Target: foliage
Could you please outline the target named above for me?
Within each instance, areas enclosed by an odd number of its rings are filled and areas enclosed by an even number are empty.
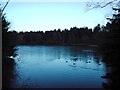
[[[93,44],[99,44],[103,41],[101,39],[105,38],[105,35],[104,34],[108,32],[104,30],[102,26],[101,28],[99,23],[97,26],[95,26],[94,30],[90,29],[88,29],[88,27],[79,28],[75,27],[71,27],[68,31],[68,29],[61,30],[61,29],[50,31],[44,31],[46,32],[41,31],[33,32],[35,31],[25,32],[19,32],[19,33],[15,31],[11,32],[10,32],[12,36],[13,38],[14,36],[13,41],[15,40],[17,43],[15,44],[18,45],[79,45],[84,44],[88,45]],[[103,37],[100,37],[101,36]],[[16,40],[15,39],[16,37]]]
[[[107,67],[107,68],[111,68],[109,73],[108,71],[107,74],[101,78],[106,78],[108,79],[108,83],[103,83],[103,86],[104,88],[112,90],[113,89],[118,89],[119,87],[120,79],[119,75],[120,77],[120,59],[119,61],[120,57],[119,53],[120,49],[120,46],[119,48],[120,44],[119,42],[120,40],[120,8],[114,8],[112,9],[118,12],[115,14],[113,14],[113,18],[111,19],[109,18],[110,21],[106,24],[106,28],[109,32],[109,34],[107,38],[106,37],[106,41],[105,46],[104,44],[102,48],[103,50],[103,58],[104,56],[103,60],[105,63]]]
[[[15,50],[16,52],[15,46],[11,41],[11,36],[8,32],[8,31],[10,27],[8,26],[10,26],[10,22],[7,21],[5,15],[6,14],[2,15],[2,52],[3,50],[2,54],[3,58],[9,58],[11,56],[15,56]]]

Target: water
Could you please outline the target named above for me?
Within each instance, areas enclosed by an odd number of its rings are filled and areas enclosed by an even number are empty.
[[[18,56],[15,59],[16,63],[15,70],[16,74],[16,78],[12,79],[11,82],[11,87],[17,88],[21,87],[19,88],[102,88],[102,84],[104,81],[105,80],[100,77],[103,75],[105,75],[105,67],[104,63],[101,62],[102,58],[101,54],[99,53],[94,49],[80,47],[76,47],[72,46],[73,47],[67,46],[17,46],[18,50],[17,52]]]

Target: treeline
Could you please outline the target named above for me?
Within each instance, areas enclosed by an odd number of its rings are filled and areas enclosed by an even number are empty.
[[[105,39],[107,35],[108,37],[108,32],[105,26],[100,26],[100,24],[96,25],[98,26],[95,26],[93,30],[92,29],[88,29],[88,27],[79,28],[75,27],[71,27],[68,31],[68,29],[61,30],[61,29],[56,30],[56,29],[49,31],[44,31],[46,32],[40,31],[36,31],[38,32],[33,31],[27,32],[19,32],[19,33],[15,31],[10,32],[8,33],[12,36],[11,39],[12,41],[11,42],[17,45],[75,45],[88,44],[86,45],[90,44],[94,44],[97,45],[105,42]]]

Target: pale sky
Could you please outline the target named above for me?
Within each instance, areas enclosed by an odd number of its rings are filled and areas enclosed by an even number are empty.
[[[98,24],[105,25],[107,21],[105,16],[110,12],[110,8],[109,6],[102,9],[94,9],[86,12],[86,6],[87,2],[10,2],[6,8],[4,12],[6,13],[7,20],[11,22],[11,26],[10,30],[23,31],[41,31],[52,30],[60,28],[61,30],[66,29],[64,28],[70,29],[70,27],[74,27],[75,26],[79,28],[82,27],[87,26],[88,28],[92,28]]]

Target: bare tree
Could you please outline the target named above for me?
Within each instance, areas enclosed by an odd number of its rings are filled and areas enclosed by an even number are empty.
[[[116,7],[120,7],[120,0],[112,0],[114,1],[104,2],[88,2],[86,6],[86,11],[87,11],[99,8],[104,8],[108,6],[114,7],[118,6]]]

